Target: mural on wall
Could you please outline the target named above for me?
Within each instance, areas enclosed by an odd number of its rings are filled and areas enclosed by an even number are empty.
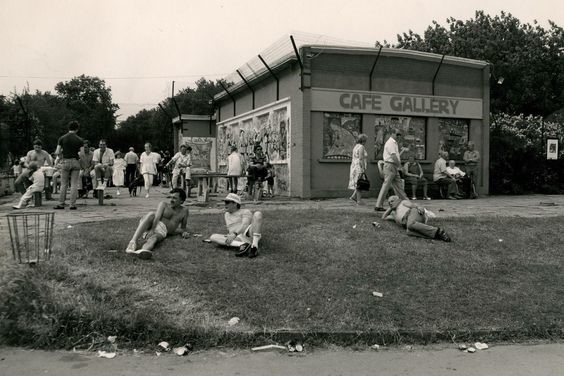
[[[376,116],[375,123],[374,160],[381,160],[383,157],[383,149],[385,143],[394,129],[398,128],[402,130],[403,136],[400,142],[399,148],[407,146],[410,150],[402,155],[402,160],[407,160],[409,156],[413,155],[418,160],[424,160],[426,156],[426,133],[425,118],[417,117],[383,116]]]
[[[445,151],[449,153],[449,159],[458,160],[462,160],[465,151],[469,136],[469,120],[453,119],[439,119],[439,151]]]
[[[244,170],[246,170],[246,162],[252,155],[255,144],[260,144],[267,157],[268,161],[273,164],[276,172],[275,187],[276,194],[287,194],[289,186],[289,171],[288,166],[289,156],[289,145],[290,114],[289,103],[281,107],[268,108],[232,122],[223,123],[218,125],[217,140],[217,147],[219,171],[226,172],[227,159],[232,145],[236,145],[244,163]]]
[[[215,159],[215,139],[210,137],[183,137],[182,140],[183,144],[188,145],[192,147],[192,172],[197,172],[198,170],[215,171],[215,165],[213,162]]]
[[[356,139],[361,132],[361,115],[356,114],[334,113],[324,113],[323,138],[323,159],[351,159],[352,151],[356,143]]]

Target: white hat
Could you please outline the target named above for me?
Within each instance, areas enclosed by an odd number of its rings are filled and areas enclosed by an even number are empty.
[[[224,201],[231,201],[236,203],[240,205],[241,205],[241,199],[237,194],[233,193],[230,193],[225,197]]]

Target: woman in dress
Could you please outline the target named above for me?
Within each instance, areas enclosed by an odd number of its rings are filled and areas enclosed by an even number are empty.
[[[143,175],[146,194],[146,198],[150,197],[149,196],[150,189],[153,184],[153,180],[157,173],[157,166],[160,162],[161,158],[160,154],[152,152],[152,146],[149,142],[144,145],[145,151],[141,155],[140,159],[141,169],[141,174]]]
[[[350,169],[349,181],[348,188],[353,190],[353,194],[348,198],[353,201],[358,205],[362,204],[361,203],[361,192],[357,188],[357,182],[359,178],[362,174],[366,172],[367,164],[367,154],[366,150],[364,146],[367,140],[367,135],[363,133],[357,137],[357,142],[352,152],[352,159]]]
[[[126,168],[127,164],[123,158],[121,152],[118,151],[115,155],[115,158],[113,167],[113,171],[112,182],[117,187],[116,195],[120,195],[119,187],[124,186],[124,172]]]

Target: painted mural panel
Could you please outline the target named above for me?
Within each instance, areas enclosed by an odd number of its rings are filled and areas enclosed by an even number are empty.
[[[236,146],[244,161],[249,160],[253,153],[254,145],[261,144],[269,162],[274,165],[276,171],[275,188],[277,194],[283,195],[288,194],[289,182],[289,171],[288,164],[290,156],[289,149],[290,109],[289,103],[268,108],[230,122],[226,122],[218,125],[217,139],[218,165],[220,171],[226,169],[227,159],[232,145]]]
[[[324,115],[323,138],[323,159],[351,159],[352,151],[356,143],[356,139],[361,132],[361,115],[357,114],[335,113],[326,113]]]
[[[410,151],[402,155],[402,160],[407,160],[411,154],[418,160],[424,160],[426,157],[426,123],[425,118],[419,117],[382,116],[376,116],[375,123],[374,160],[381,160],[383,157],[383,149],[385,143],[394,129],[398,128],[402,130],[403,136],[400,142],[400,147],[408,147]]]
[[[447,151],[449,154],[449,159],[458,160],[462,160],[464,152],[468,141],[469,133],[469,121],[460,119],[439,119],[439,130],[440,134],[439,139],[439,151]]]
[[[184,144],[188,145],[192,147],[192,172],[196,172],[200,170],[215,171],[215,139],[208,137],[184,137],[182,140]]]

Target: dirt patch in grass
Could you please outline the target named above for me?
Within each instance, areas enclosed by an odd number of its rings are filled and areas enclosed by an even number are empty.
[[[458,339],[519,340],[538,338],[563,338],[564,287],[562,245],[563,217],[536,219],[508,218],[468,218],[434,222],[446,228],[455,241],[451,243],[409,237],[395,224],[382,222],[381,228],[372,227],[375,215],[316,210],[276,211],[265,212],[266,224],[257,259],[235,258],[232,251],[201,242],[202,237],[165,239],[150,261],[140,260],[123,252],[138,220],[133,219],[81,225],[59,231],[53,260],[33,268],[4,264],[0,280],[0,340],[3,344],[55,347],[89,346],[98,338],[116,334],[125,346],[151,346],[163,340],[180,343],[188,341],[200,347],[248,345],[299,336],[313,342],[328,342],[347,345],[362,342],[399,343]],[[221,215],[200,215],[191,218],[190,232],[206,236],[223,230]],[[231,328],[226,322],[235,315],[242,320]],[[373,292],[383,293],[383,297],[374,296]]]

